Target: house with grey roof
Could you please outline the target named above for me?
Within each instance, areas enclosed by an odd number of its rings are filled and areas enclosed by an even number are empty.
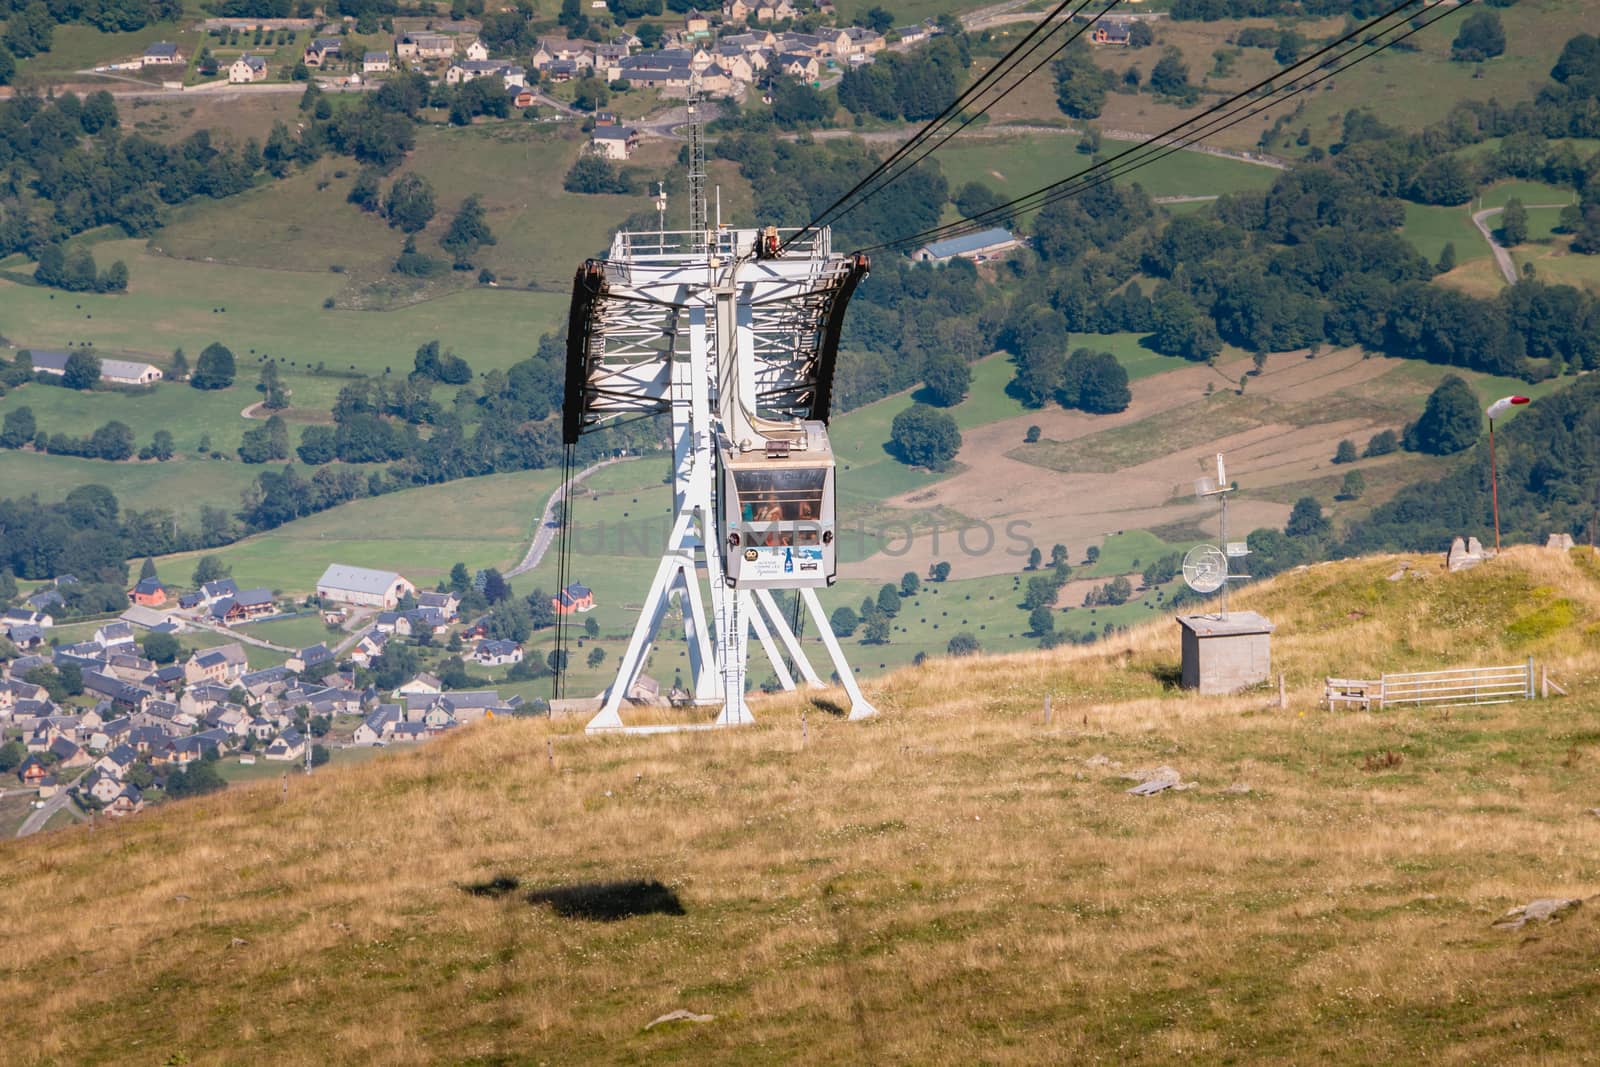
[[[186,58],[177,44],[163,41],[150,44],[145,50],[140,60],[142,66],[162,65],[167,66],[184,65]]]

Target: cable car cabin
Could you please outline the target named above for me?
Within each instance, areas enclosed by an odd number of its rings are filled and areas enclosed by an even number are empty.
[[[823,423],[805,422],[803,440],[767,440],[764,447],[745,452],[723,449],[719,497],[723,514],[725,572],[730,585],[739,588],[794,588],[831,586],[836,576],[835,463]]]

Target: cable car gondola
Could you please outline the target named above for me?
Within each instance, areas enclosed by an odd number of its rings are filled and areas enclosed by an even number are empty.
[[[737,588],[765,589],[831,586],[836,577],[835,464],[825,425],[817,420],[798,423],[799,438],[767,438],[763,447],[746,450],[723,447],[719,493],[724,531],[724,570],[728,585]]]

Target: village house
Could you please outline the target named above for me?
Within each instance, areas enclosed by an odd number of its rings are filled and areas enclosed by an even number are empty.
[[[415,696],[425,696],[430,698],[439,695],[442,691],[442,682],[438,677],[426,672],[421,672],[397,688],[394,692],[394,696],[402,699]]]
[[[167,597],[167,591],[157,575],[140,580],[128,593],[130,602],[137,605],[148,607],[155,607],[165,604]]]
[[[374,745],[384,743],[393,732],[394,728],[403,721],[403,713],[398,704],[382,704],[365,718],[361,725],[355,729],[351,743],[358,745]]]
[[[391,71],[391,57],[389,52],[368,51],[363,54],[362,69],[362,74],[385,73]]]
[[[123,784],[119,778],[100,772],[98,768],[85,775],[75,787],[81,796],[91,797],[103,806],[111,803],[122,792]]]
[[[417,589],[412,583],[397,573],[337,564],[331,564],[317,582],[316,593],[320,600],[393,610],[403,596],[415,596]]]
[[[245,53],[233,62],[228,69],[228,81],[233,84],[242,84],[263,81],[269,76],[268,66],[265,59]]]
[[[1096,44],[1129,45],[1131,38],[1131,22],[1125,20],[1107,19],[1097,22],[1092,31],[1091,38],[1092,42]]]
[[[277,613],[271,590],[263,588],[240,591],[236,596],[228,597],[211,604],[208,613],[212,622],[225,626],[231,626]]]
[[[593,593],[591,589],[578,583],[571,583],[551,600],[553,610],[558,614],[583,613],[594,609],[595,605]]]
[[[489,49],[478,39],[474,39],[465,46],[464,53],[466,59],[472,61],[487,61],[489,57]]]
[[[242,645],[232,644],[208,649],[196,650],[184,664],[185,682],[192,687],[204,682],[226,687],[230,686],[244,675],[246,663]]]
[[[643,53],[629,57],[622,64],[621,76],[632,84],[644,88],[653,88],[668,95],[681,95],[686,93],[693,75],[690,61],[686,54],[683,58],[668,57],[661,53]]]
[[[509,700],[502,700],[497,692],[490,690],[478,691],[451,691],[440,694],[433,702],[430,711],[441,710],[447,713],[454,723],[462,724],[497,715],[510,715],[521,703],[521,697],[514,697]]]
[[[372,665],[384,652],[390,638],[388,634],[374,630],[365,634],[350,651],[350,658],[357,666],[370,669]]]
[[[36,592],[26,597],[24,603],[31,609],[41,612],[47,612],[55,608],[65,608],[65,602],[60,592],[53,588],[47,588]]]
[[[698,10],[692,9],[685,14],[684,22],[683,35],[686,40],[702,40],[709,39],[712,34],[710,20]]]
[[[591,135],[590,149],[596,154],[615,161],[624,161],[629,159],[638,142],[638,132],[634,128],[622,126],[595,127]]]
[[[290,654],[284,665],[289,671],[303,674],[324,667],[330,666],[334,661],[334,654],[325,644],[320,643]]]
[[[342,56],[342,44],[340,38],[334,37],[320,37],[312,40],[307,46],[304,52],[303,61],[307,67],[320,68],[328,58]]]
[[[722,7],[723,22],[727,25],[744,25],[748,20],[753,8],[743,0],[724,0]]]
[[[0,618],[0,626],[30,625],[45,629],[54,626],[54,617],[44,612],[20,608],[10,608]]]
[[[122,790],[118,795],[105,809],[107,814],[118,817],[134,814],[142,810],[144,804],[141,790],[130,783],[123,786]]]
[[[813,56],[791,52],[779,54],[771,63],[774,67],[788,76],[804,82],[815,82],[821,73],[818,62]]]
[[[206,583],[202,586],[200,591],[202,595],[200,603],[208,606],[221,600],[238,596],[240,591],[235,581],[231,577]]]
[[[263,758],[270,761],[289,762],[305,759],[306,741],[295,728],[289,728],[271,742],[263,754]]]
[[[591,70],[595,65],[595,54],[589,42],[552,38],[540,38],[531,57],[532,66],[542,71],[555,63],[564,61],[572,63],[577,70]]]
[[[887,42],[883,35],[864,27],[847,27],[841,32],[850,39],[847,55],[871,55],[883,51],[887,46]]]
[[[141,66],[180,66],[186,63],[186,58],[177,44],[163,41],[153,43],[146,48],[141,58]]]
[[[108,649],[116,646],[133,644],[135,639],[130,625],[125,622],[117,621],[101,626],[95,630],[91,640],[103,649]]]
[[[523,658],[523,647],[515,641],[495,639],[479,642],[469,657],[473,661],[486,666],[498,666],[519,663]]]
[[[292,672],[285,666],[278,666],[244,674],[238,679],[238,683],[253,699],[260,700],[283,690],[292,681]]]
[[[453,58],[456,50],[455,40],[452,36],[434,33],[415,33],[402,36],[396,46],[397,55],[402,59],[437,60]]]

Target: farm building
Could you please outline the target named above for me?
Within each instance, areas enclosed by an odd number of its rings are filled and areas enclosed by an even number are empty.
[[[317,582],[317,596],[324,601],[393,609],[404,595],[416,595],[416,586],[397,573],[337,564],[331,564]]]
[[[1018,246],[1019,242],[1015,236],[1003,228],[992,228],[974,233],[933,242],[916,250],[911,257],[917,261],[923,262],[945,261],[957,257],[980,260],[994,256]]]
[[[163,378],[163,372],[158,368],[148,363],[109,359],[102,359],[101,364],[101,379],[112,384],[136,386],[151,385]]]
[[[152,384],[164,377],[161,370],[148,363],[108,359],[101,359],[101,380],[111,384],[135,386]],[[30,355],[34,371],[59,376],[64,375],[70,352],[56,350],[30,350]]]

